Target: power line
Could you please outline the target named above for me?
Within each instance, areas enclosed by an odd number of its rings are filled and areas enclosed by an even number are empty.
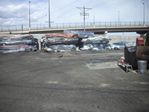
[[[83,16],[83,28],[85,32],[86,20],[86,16],[89,16],[89,13],[85,12],[92,9],[93,8],[87,8],[84,6],[82,7],[76,7],[79,9],[83,11],[79,14],[82,16]]]

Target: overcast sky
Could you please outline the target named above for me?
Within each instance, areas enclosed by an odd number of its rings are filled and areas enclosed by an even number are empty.
[[[86,21],[91,22],[95,21],[98,22],[103,22],[108,21],[106,22],[113,21],[118,21],[118,16],[119,14],[120,21],[138,21],[142,22],[143,14],[143,7],[142,0],[50,0],[51,2],[51,21],[54,23],[67,23],[82,22],[82,16],[80,16],[80,12],[83,11],[76,8],[78,7],[82,7],[84,6],[88,8],[92,8],[91,10],[87,11],[89,14]],[[11,25],[28,24],[28,14],[29,0],[0,0],[0,21],[1,25]],[[48,22],[48,0],[30,0],[31,2],[31,23],[34,24],[47,24]],[[145,0],[146,21],[148,21],[149,19],[149,0]]]

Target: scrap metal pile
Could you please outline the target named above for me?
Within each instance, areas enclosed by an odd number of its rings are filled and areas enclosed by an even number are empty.
[[[39,46],[43,51],[50,52],[60,52],[73,51],[77,50],[78,51],[85,50],[98,51],[104,49],[108,49],[106,48],[110,47],[108,43],[109,43],[109,39],[104,36],[94,35],[93,33],[87,32],[88,33],[80,32],[74,32],[72,33],[66,33],[58,34],[60,33],[52,34],[48,34],[44,36],[39,40],[41,42],[39,43],[38,44],[38,39],[35,38],[31,35],[26,35],[8,36],[4,36],[0,37],[0,53],[9,53],[27,51],[34,51],[38,50]],[[38,45],[40,44],[41,46]]]
[[[20,52],[25,51],[23,52],[28,51],[34,51],[38,50],[38,40],[36,39],[31,35],[27,35],[23,36],[6,36],[0,37],[0,53],[7,53]]]
[[[109,44],[107,43],[109,43],[109,39],[105,38],[102,36],[90,36],[86,38],[83,38],[82,41],[83,45],[81,49],[82,50],[88,50],[97,51],[105,49],[108,49]]]
[[[78,45],[78,43],[79,39],[77,34],[51,34],[47,35],[46,34],[43,38],[42,36],[41,43],[41,48],[45,51],[50,52],[55,51],[53,52],[58,52],[69,51],[76,50],[76,48]]]
[[[63,32],[65,33],[69,33],[78,34],[79,38],[80,38],[79,45],[80,45],[79,48],[80,50],[84,50],[99,51],[105,49],[111,49],[111,45],[109,43],[110,39],[105,35],[96,35],[92,32],[84,31],[86,32],[82,31],[75,31],[67,30]]]
[[[42,37],[41,42],[41,47],[44,51],[49,52],[62,52],[66,51],[81,50],[93,50],[97,51],[102,49],[106,49],[108,47],[109,39],[106,38],[102,36],[88,35],[76,34],[69,33],[65,34],[54,34],[44,35],[46,36]]]

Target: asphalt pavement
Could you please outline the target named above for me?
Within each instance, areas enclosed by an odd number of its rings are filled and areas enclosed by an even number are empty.
[[[126,73],[120,68],[117,65],[117,61],[124,53],[120,51],[115,51],[113,52],[77,52],[55,53],[34,52],[28,53],[17,53],[0,55],[0,112],[149,112],[149,74],[142,75],[132,71],[133,72]]]

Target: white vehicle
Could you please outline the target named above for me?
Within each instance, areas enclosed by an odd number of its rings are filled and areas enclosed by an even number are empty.
[[[116,42],[118,43],[113,43],[111,46],[112,49],[117,50],[124,49],[126,43],[124,42]]]

